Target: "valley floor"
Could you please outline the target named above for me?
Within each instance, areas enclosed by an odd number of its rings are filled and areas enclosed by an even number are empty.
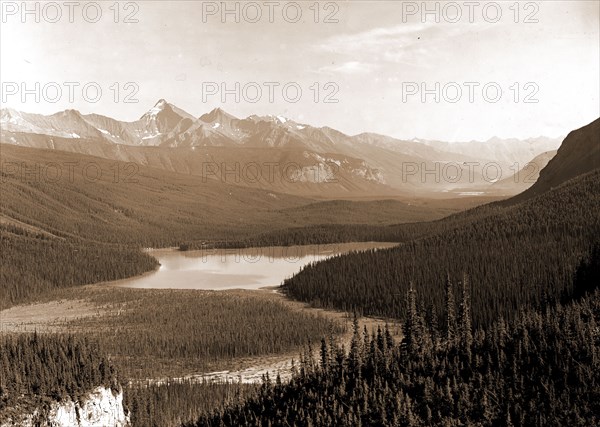
[[[126,360],[126,369],[134,381],[150,382],[160,384],[168,380],[181,381],[186,380],[199,381],[261,383],[263,373],[273,378],[279,374],[283,381],[290,378],[293,366],[298,364],[300,354],[310,342],[316,358],[320,345],[321,336],[326,338],[333,333],[336,342],[348,348],[352,335],[352,315],[346,312],[314,308],[304,303],[288,299],[274,287],[251,290],[205,291],[183,291],[115,288],[114,283],[108,283],[65,289],[50,294],[35,303],[15,306],[0,312],[0,331],[4,333],[36,332],[53,333],[79,333],[103,340],[119,339],[114,332],[98,326],[102,324],[112,325],[118,329],[127,328],[125,314],[152,314],[139,305],[149,301],[162,303],[165,307],[175,304],[181,309],[181,298],[201,298],[211,302],[214,297],[224,298],[230,301],[243,301],[263,305],[275,304],[283,310],[277,312],[276,322],[290,322],[290,316],[317,324],[317,329],[308,329],[313,335],[306,340],[286,346],[278,351],[265,351],[260,354],[238,356],[207,354],[205,358],[175,357],[155,357],[161,361],[150,370],[136,372],[135,365],[144,365],[146,359],[160,355],[146,353],[137,357],[131,353],[123,354],[123,349],[113,345],[108,351],[115,360]],[[398,337],[402,330],[393,320],[370,317],[359,318],[360,329],[375,330],[388,324],[393,334]],[[244,319],[250,325],[261,319],[257,318]],[[206,311],[208,305],[202,304],[199,308]],[[278,335],[270,338],[280,340],[284,336]],[[157,324],[147,324],[151,328],[161,326]],[[184,332],[180,339],[187,338]],[[130,339],[125,336],[124,343]]]

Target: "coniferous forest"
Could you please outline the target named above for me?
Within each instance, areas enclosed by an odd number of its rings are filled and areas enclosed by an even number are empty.
[[[461,215],[431,227],[440,229],[393,249],[343,255],[309,267],[286,283],[284,289],[293,296],[323,306],[326,299],[302,292],[322,292],[332,298],[329,305],[360,313],[385,314],[404,321],[401,341],[395,340],[389,330],[367,331],[357,329],[348,348],[339,347],[327,338],[321,342],[319,359],[309,348],[300,357],[290,384],[268,377],[258,389],[232,384],[167,383],[125,388],[126,402],[134,425],[249,425],[471,425],[494,426],[596,425],[599,420],[599,337],[600,295],[594,291],[599,283],[600,247],[597,243],[598,172],[577,179],[547,194],[515,206],[482,208],[474,220]],[[10,415],[11,407],[32,408],[69,397],[75,400],[100,383],[118,388],[117,367],[85,337],[59,335],[4,336],[1,347],[3,416]],[[47,282],[51,283],[93,258],[104,272],[103,253],[92,247],[86,250],[75,245],[21,233],[25,239],[43,246],[50,261],[68,247],[71,263],[63,264]],[[93,282],[103,278],[89,268],[79,270]],[[469,239],[485,242],[477,252]],[[107,245],[106,254],[120,248]],[[10,239],[20,239],[19,233],[11,233]]]
[[[126,405],[131,411],[131,422],[134,427],[146,427],[150,426],[163,427],[180,427],[184,423],[189,422],[216,410],[241,402],[246,398],[255,395],[258,386],[250,384],[240,384],[236,382],[201,382],[189,380],[169,380],[159,384],[148,382],[142,382],[129,385],[125,390],[124,396]]]
[[[538,1],[215,1],[0,1],[0,427],[600,427],[600,0]]]
[[[581,259],[588,258],[600,235],[600,172],[596,171],[568,182],[555,190],[517,205],[505,207],[499,206],[483,207],[431,225],[434,231],[390,249],[340,255],[326,261],[306,266],[300,273],[285,281],[283,285],[284,292],[291,297],[319,306],[359,312],[364,314],[403,318],[405,314],[404,296],[412,281],[419,294],[419,304],[424,304],[426,310],[441,313],[444,306],[444,289],[440,286],[448,272],[452,275],[469,274],[473,282],[473,321],[476,326],[485,326],[501,316],[508,319],[513,318],[520,308],[537,307],[546,302],[568,297],[573,293],[572,277]]]
[[[61,333],[0,334],[0,423],[31,413],[42,426],[46,412],[54,402],[82,401],[93,388],[101,386],[124,391],[126,409],[134,427],[217,426],[515,426],[592,426],[600,424],[600,226],[600,169],[596,169],[531,198],[512,199],[479,207],[437,221],[409,224],[389,221],[398,207],[393,203],[385,221],[326,223],[296,220],[269,223],[268,215],[252,225],[241,222],[233,240],[224,222],[202,223],[192,209],[194,191],[187,189],[178,206],[188,213],[165,229],[174,202],[146,217],[135,214],[154,190],[152,174],[147,171],[145,190],[121,187],[119,198],[133,210],[122,210],[105,201],[114,197],[108,189],[78,184],[71,189],[81,203],[74,203],[59,185],[16,183],[3,201],[0,228],[0,309],[45,299],[88,304],[93,315],[54,325]],[[181,250],[203,247],[239,247],[363,241],[388,241],[400,243],[394,248],[350,253],[312,264],[285,281],[280,289],[287,297],[324,308],[355,313],[353,334],[344,342],[344,326],[324,316],[292,311],[285,302],[218,291],[113,289],[106,285],[72,288],[138,275],[158,267],[157,260],[140,250],[140,245],[172,245],[184,241]],[[296,351],[310,342],[299,356],[290,382],[266,375],[261,385],[194,381],[213,369],[235,369],[241,361]],[[391,324],[372,330],[358,328],[360,315],[387,317]],[[230,218],[243,214],[245,196],[260,199],[271,196],[239,190],[240,205]],[[346,218],[354,222],[368,217],[363,206]],[[62,214],[78,205],[77,221],[64,220]],[[90,220],[87,215],[101,207],[103,214]],[[299,202],[290,198],[285,215]],[[128,221],[112,220],[125,215]],[[383,209],[388,203],[373,204]]]
[[[308,267],[283,287],[293,297],[362,314],[384,314],[404,321],[401,341],[395,340],[389,330],[355,331],[349,348],[338,347],[331,338],[322,341],[318,361],[309,349],[300,357],[290,384],[268,377],[258,389],[232,384],[171,383],[124,387],[127,406],[135,426],[192,425],[466,425],[498,426],[597,425],[600,367],[598,363],[600,295],[594,291],[600,282],[600,252],[597,217],[599,172],[578,178],[549,193],[514,206],[483,207],[432,225],[428,233],[397,248],[340,256]],[[114,364],[84,337],[59,335],[4,336],[1,348],[3,417],[17,404],[22,411],[70,396],[74,400],[99,383],[119,387]],[[106,246],[106,257],[96,248],[79,246],[20,231],[5,234],[4,245],[17,238],[44,247],[35,249],[61,268],[41,282],[47,291],[71,270],[73,284],[82,279],[74,272],[78,270],[92,283],[105,276],[95,276],[94,268],[77,269],[77,264],[95,260],[100,275],[117,246]],[[56,263],[61,250],[68,250],[71,263]],[[470,240],[487,243],[472,247]],[[130,256],[126,247],[122,257]],[[27,272],[25,260],[20,267]]]
[[[0,227],[0,250],[2,254],[0,261],[0,309],[19,303],[29,302],[45,292],[60,288],[120,279],[143,273],[157,267],[157,260],[134,247],[104,244],[90,244],[85,242],[50,238],[14,227]]]
[[[600,247],[595,247],[590,256],[582,259],[573,278],[573,296],[558,302],[547,302],[538,309],[520,310],[510,322],[500,318],[485,327],[474,328],[472,320],[474,284],[468,276],[448,277],[440,285],[444,290],[444,314],[441,320],[418,303],[418,292],[411,287],[403,299],[406,315],[401,327],[401,339],[394,339],[393,326],[373,330],[359,329],[355,318],[352,339],[347,347],[335,344],[332,336],[323,337],[319,345],[311,345],[300,354],[290,383],[284,383],[277,377],[263,377],[263,384],[255,388],[228,383],[219,385],[181,382],[133,388],[129,393],[137,425],[177,426],[182,421],[186,427],[213,426],[318,426],[322,425],[363,426],[458,426],[467,425],[490,426],[589,426],[598,424],[600,411],[600,290]],[[192,422],[192,414],[203,413]]]
[[[467,425],[513,427],[546,426],[591,426],[600,424],[600,291],[572,303],[546,307],[540,310],[523,310],[511,321],[498,320],[485,328],[471,329],[471,298],[468,279],[456,287],[449,280],[446,285],[446,303],[449,308],[443,326],[432,319],[418,307],[416,291],[411,288],[406,295],[406,316],[403,339],[397,343],[386,328],[371,332],[355,327],[350,348],[329,345],[327,340],[322,340],[318,359],[308,353],[303,357],[291,382],[283,385],[278,378],[267,378],[252,398],[204,416],[185,426],[349,426],[462,426]]]
[[[102,352],[96,343],[83,337],[63,334],[4,334],[0,335],[0,424],[14,416],[17,420],[21,414],[38,412],[39,421],[43,426],[45,412],[49,409],[51,403],[68,399],[75,401],[82,399],[94,388],[102,386],[118,391],[121,387],[121,381],[107,355]]]

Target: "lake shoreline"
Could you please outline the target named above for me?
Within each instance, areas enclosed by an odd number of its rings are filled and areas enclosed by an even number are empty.
[[[352,242],[350,243],[333,243],[310,245],[215,249],[205,249],[181,251],[176,248],[144,248],[145,253],[155,258],[159,264],[157,268],[139,275],[104,283],[111,287],[158,289],[190,289],[219,291],[238,289],[258,289],[268,287],[277,288],[287,279],[298,273],[306,265],[346,253],[386,249],[398,246],[398,242]]]

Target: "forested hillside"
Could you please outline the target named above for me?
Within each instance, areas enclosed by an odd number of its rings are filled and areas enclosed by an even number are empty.
[[[60,237],[75,237],[100,242],[121,243],[155,247],[174,246],[186,241],[236,239],[259,233],[292,227],[328,224],[368,224],[375,225],[434,220],[464,208],[460,205],[447,207],[442,202],[434,205],[387,200],[357,202],[343,201],[321,201],[258,189],[251,189],[224,183],[217,177],[180,174],[129,163],[61,151],[25,148],[1,144],[1,176],[3,193],[0,205],[0,224],[28,225]]]
[[[156,260],[138,251],[140,247],[176,246],[185,241],[236,241],[249,235],[296,226],[320,224],[373,224],[382,224],[438,218],[458,209],[410,205],[394,200],[371,202],[317,202],[309,199],[232,186],[217,181],[167,172],[137,165],[60,151],[25,148],[2,144],[0,176],[2,191],[0,202],[0,308],[23,302],[51,289],[130,277],[153,269],[157,266]]]
[[[211,179],[167,172],[134,164],[52,150],[44,150],[2,145],[2,198],[0,202],[1,222],[19,226],[23,223],[58,237],[85,239],[92,242],[101,242],[131,244],[138,246],[172,246],[191,236],[201,239],[219,238],[244,231],[264,222],[263,217],[270,215],[273,220],[276,209],[297,207],[312,200],[280,194],[276,195],[260,190],[244,189]]]
[[[37,409],[40,422],[44,420],[44,410],[48,409],[50,403],[68,399],[76,401],[82,398],[95,387],[104,386],[118,391],[120,387],[116,372],[106,356],[95,343],[84,338],[60,334],[47,335],[35,334],[23,334],[13,335],[1,334],[0,342],[0,425],[11,417],[18,419],[21,414],[33,414]]]
[[[418,231],[429,225],[429,232],[423,232],[427,237],[417,238],[396,248],[343,255],[306,267],[297,275],[284,282],[283,289],[289,296],[318,306],[358,311],[367,314],[404,318],[403,297],[412,281],[425,307],[440,310],[444,304],[444,289],[440,285],[448,273],[454,276],[466,271],[473,279],[473,317],[476,325],[489,324],[500,316],[513,317],[519,307],[538,305],[546,299],[556,299],[571,292],[571,278],[580,259],[600,237],[600,170],[568,182],[559,188],[517,205],[507,207],[487,206],[431,224],[399,226]]]
[[[548,307],[540,311],[522,311],[511,323],[500,320],[483,329],[471,330],[468,286],[459,291],[450,286],[447,299],[451,307],[458,308],[457,314],[451,311],[441,328],[426,319],[428,315],[418,308],[415,291],[410,289],[407,299],[407,314],[402,342],[396,343],[386,329],[370,334],[356,329],[350,348],[331,346],[323,339],[318,360],[305,355],[291,383],[285,384],[267,377],[257,396],[206,416],[186,426],[269,426],[273,425],[340,426],[454,426],[473,425],[506,427],[591,426],[600,424],[600,337],[598,326],[600,319],[600,292],[567,306]],[[460,305],[452,304],[455,292]]]
[[[587,173],[595,169],[600,168],[600,118],[587,125],[570,132],[563,142],[558,150],[557,154],[540,172],[538,180],[528,190],[514,197],[515,200],[525,200],[557,187],[561,184],[579,175]]]
[[[80,241],[49,238],[41,234],[29,233],[20,228],[6,226],[0,228],[0,298],[0,310],[17,303],[25,302],[43,293],[54,289],[120,279],[136,275],[154,269],[158,264],[156,259],[132,247],[104,244],[89,244]]]

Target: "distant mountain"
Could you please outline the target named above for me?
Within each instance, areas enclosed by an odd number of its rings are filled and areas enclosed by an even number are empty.
[[[395,152],[399,152],[417,157],[425,158],[443,162],[455,162],[460,163],[468,161],[474,161],[481,160],[481,157],[455,150],[450,143],[442,144],[438,148],[432,144],[428,144],[427,141],[415,139],[409,140],[401,140],[387,136],[374,133],[362,133],[353,137],[354,140],[366,144]]]
[[[438,149],[472,156],[477,152],[477,157],[498,162],[503,166],[512,166],[516,164],[520,169],[531,160],[541,153],[558,149],[563,138],[552,138],[541,136],[536,138],[530,138],[522,140],[514,138],[504,139],[493,137],[486,141],[479,141],[457,142],[453,143],[438,141],[433,141],[421,140],[422,143]]]
[[[142,115],[139,120],[132,122],[121,122],[104,116],[92,114],[84,116],[85,120],[96,127],[102,132],[104,137],[112,142],[129,145],[140,145],[149,146],[160,145],[176,129],[185,127],[186,122],[190,125],[195,120],[193,116],[169,103],[161,98],[155,105],[155,106]]]
[[[183,120],[192,121],[194,117],[161,99],[136,122],[123,122],[104,116],[96,114],[83,115],[75,110],[68,110],[47,116],[36,114],[23,113],[12,109],[2,109],[0,113],[0,124],[3,131],[12,133],[35,134],[77,139],[83,138],[104,140],[119,144],[130,145],[159,145]],[[25,145],[16,140],[8,140],[18,145]]]
[[[218,180],[226,184],[281,192],[294,195],[320,197],[330,199],[380,196],[391,197],[402,194],[385,183],[385,178],[379,170],[370,166],[364,160],[338,154],[321,154],[306,150],[208,146],[176,149],[165,147],[151,147],[116,144],[102,139],[66,138],[35,134],[11,134],[3,136],[2,140],[16,145],[90,155],[110,160],[123,161],[185,175]],[[19,144],[15,144],[10,138],[18,138]]]
[[[406,141],[372,133],[350,136],[329,127],[318,128],[280,116],[250,116],[242,120],[218,108],[197,118],[162,99],[134,122],[124,122],[98,114],[83,115],[72,109],[49,116],[23,113],[10,109],[1,110],[0,121],[2,142],[37,148],[49,148],[132,162],[182,173],[200,174],[208,159],[242,167],[255,161],[264,169],[266,160],[297,165],[296,180],[306,185],[290,185],[290,181],[274,187],[273,183],[240,182],[244,185],[281,191],[290,191],[294,194],[344,197],[393,194],[419,196],[425,193],[444,197],[489,187],[491,183],[482,178],[481,166],[490,161],[498,161],[503,169],[508,170],[509,161],[519,158],[531,159],[555,143],[548,139],[541,142],[511,140],[507,142],[454,144],[416,140]],[[461,175],[456,175],[456,166],[462,167],[465,162],[479,163],[472,176],[463,168]],[[336,175],[337,183],[324,189],[325,177]],[[155,151],[149,152],[146,147],[155,147]]]
[[[82,115],[76,110],[67,110],[47,116],[20,112],[13,109],[2,109],[0,112],[0,125],[3,131],[33,134],[44,134],[46,135],[77,139],[82,138],[102,138],[102,133],[90,123],[86,121]]]
[[[533,185],[539,178],[541,170],[544,169],[551,159],[557,154],[557,150],[551,150],[538,155],[528,162],[511,176],[503,179],[492,184],[491,188],[495,191],[499,191],[506,195],[515,195],[524,191]]]
[[[546,192],[559,186],[569,180],[576,177],[600,168],[600,118],[593,122],[579,129],[570,132],[564,140],[556,154],[540,172],[538,180],[529,189],[512,199],[516,201],[525,200]]]

